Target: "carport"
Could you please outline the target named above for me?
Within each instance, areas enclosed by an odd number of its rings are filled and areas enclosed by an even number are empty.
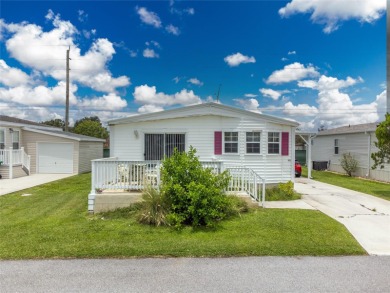
[[[295,136],[299,136],[305,143],[307,147],[307,150],[306,159],[308,170],[308,178],[313,178],[311,177],[312,165],[311,151],[312,145],[312,139],[316,137],[317,133],[309,132],[305,132],[297,131]]]

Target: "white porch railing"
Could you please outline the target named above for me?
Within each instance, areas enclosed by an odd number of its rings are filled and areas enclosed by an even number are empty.
[[[228,188],[228,191],[235,192],[244,192],[251,196],[254,199],[260,203],[264,206],[265,198],[265,179],[259,176],[256,172],[249,168],[240,166],[230,167],[225,169],[229,171],[231,178]]]
[[[10,149],[0,150],[0,160],[4,166],[9,166],[10,170],[10,177],[12,180],[12,172],[13,174],[12,168],[13,166],[17,166],[21,165],[23,167],[27,170],[28,174],[30,173],[30,156],[26,154],[23,147],[20,149],[15,150],[11,148]]]
[[[113,157],[110,158],[93,160],[92,165],[91,191],[89,197],[89,210],[93,209],[93,204],[96,193],[99,193],[104,190],[124,190],[135,191],[144,189],[145,185],[150,185],[156,188],[160,185],[160,173],[161,161],[120,161]],[[227,191],[234,192],[244,192],[260,203],[264,206],[265,196],[265,180],[251,169],[241,166],[233,167],[227,167],[231,177]],[[208,161],[202,161],[202,166],[206,168],[211,168],[214,172],[218,174],[225,170],[222,162]]]

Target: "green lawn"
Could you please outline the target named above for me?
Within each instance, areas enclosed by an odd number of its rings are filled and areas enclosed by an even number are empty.
[[[83,174],[12,194],[0,197],[0,259],[68,258],[137,257],[178,256],[197,257],[267,255],[360,255],[366,253],[341,224],[317,211],[303,210],[254,209],[240,217],[224,221],[215,230],[185,228],[179,232],[168,227],[151,227],[138,224],[132,216],[119,218],[99,215],[88,215],[87,210],[87,196],[90,186],[90,174]],[[31,196],[20,196],[29,192]]]
[[[312,170],[312,178],[318,181],[342,187],[376,196],[390,201],[390,184],[374,181],[364,179],[355,177],[350,177],[346,175],[340,174],[324,171],[318,171]],[[307,168],[303,166],[302,171],[302,176],[307,178]]]

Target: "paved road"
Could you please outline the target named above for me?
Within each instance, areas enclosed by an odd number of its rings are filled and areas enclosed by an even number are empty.
[[[303,194],[303,201],[343,224],[368,253],[374,255],[390,255],[390,201],[379,198],[362,193],[312,180],[301,178],[295,184],[295,188],[299,193]]]
[[[170,259],[90,260],[58,260],[36,261],[0,261],[0,292],[382,292],[390,292],[389,274],[390,270],[390,257],[364,256],[357,257],[264,257],[199,259],[181,258]]]

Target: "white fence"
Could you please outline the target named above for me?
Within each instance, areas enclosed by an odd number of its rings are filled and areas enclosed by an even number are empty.
[[[92,161],[91,188],[89,199],[93,201],[96,193],[100,193],[104,190],[116,190],[139,191],[145,188],[147,184],[157,189],[160,184],[160,175],[161,161],[120,161],[113,157],[110,158],[102,159]],[[265,180],[251,169],[241,166],[233,167],[229,167],[225,169],[222,162],[208,161],[201,162],[203,167],[212,169],[214,173],[219,174],[225,170],[229,171],[231,178],[227,192],[245,192],[250,196],[259,202],[264,203],[265,197]]]
[[[10,149],[0,150],[0,159],[1,165],[8,166],[9,166],[10,170],[10,177],[12,180],[12,167],[21,165],[22,167],[26,169],[29,174],[30,172],[30,156],[26,154],[23,147],[20,149],[15,150],[11,148]]]

